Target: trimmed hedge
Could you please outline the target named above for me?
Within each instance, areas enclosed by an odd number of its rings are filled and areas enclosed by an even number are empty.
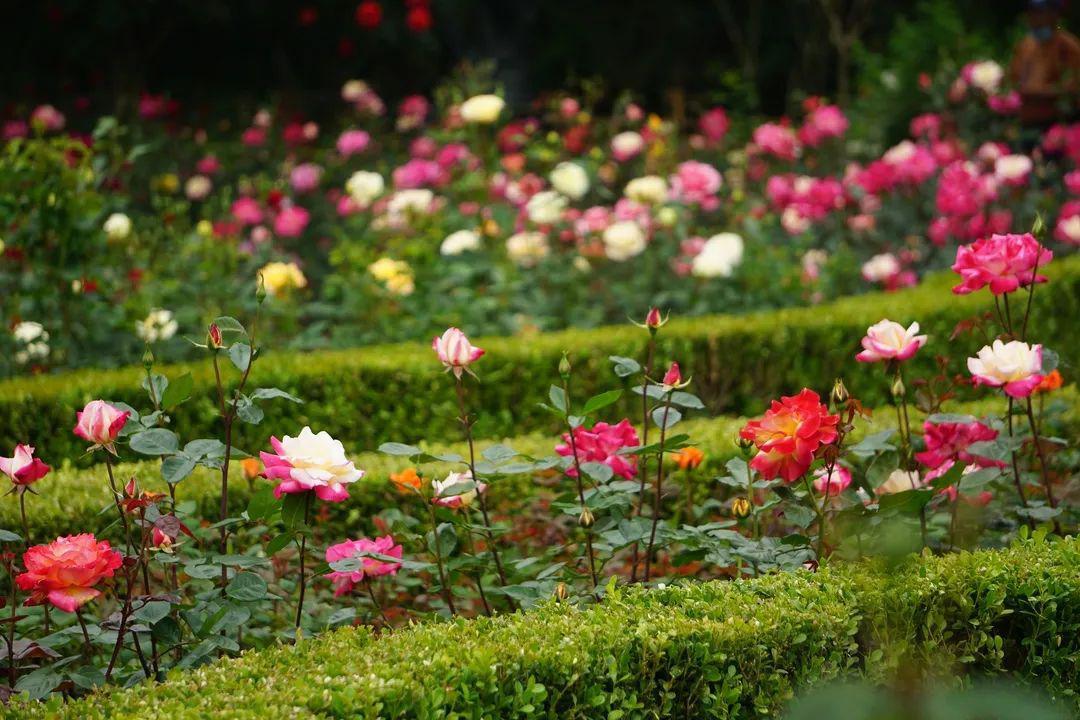
[[[870,405],[888,400],[879,366],[859,366],[853,358],[867,327],[885,316],[906,323],[917,319],[933,342],[908,363],[912,373],[934,373],[934,354],[948,352],[961,373],[964,353],[973,353],[982,343],[969,334],[951,344],[947,341],[957,322],[991,307],[987,292],[958,297],[949,292],[956,276],[946,273],[929,277],[921,286],[900,292],[868,294],[818,306],[745,315],[675,319],[660,332],[659,360],[677,359],[712,414],[756,414],[768,399],[808,386],[827,393],[835,377],[844,376],[850,389]],[[270,400],[267,422],[260,426],[239,425],[238,447],[262,447],[271,433],[308,424],[342,439],[353,450],[374,447],[387,440],[414,442],[424,438],[456,436],[456,407],[452,386],[426,344],[414,343],[338,351],[269,354],[256,364],[249,387],[277,386],[307,401],[302,405]],[[519,432],[555,431],[555,420],[540,407],[564,350],[569,350],[575,370],[575,393],[580,399],[617,385],[608,356],[643,356],[647,333],[629,325],[477,341],[489,352],[477,366],[482,384],[471,389],[478,418],[477,437],[497,437]],[[14,379],[0,383],[0,449],[25,441],[35,445],[46,462],[79,457],[86,447],[71,433],[76,411],[91,399],[104,398],[145,407],[141,367]],[[1068,350],[1080,345],[1080,260],[1079,256],[1054,261],[1045,271],[1052,281],[1036,292],[1031,336],[1048,346]],[[200,394],[174,412],[174,424],[188,437],[213,436],[216,419],[209,362],[163,368],[170,378],[190,370]],[[634,400],[629,396],[621,402],[628,409]]]
[[[113,524],[113,513],[100,511],[112,502],[102,468],[80,468],[69,464],[55,470],[36,486],[41,495],[28,497],[27,504],[33,542],[38,542],[78,531],[95,531],[100,535],[104,526]],[[364,469],[367,475],[352,488],[348,502],[324,505],[329,515],[322,527],[336,527],[354,534],[361,528],[368,529],[371,516],[401,500],[388,479],[390,474],[409,466],[408,459],[370,452],[354,456],[357,467]],[[739,452],[734,441],[746,418],[721,417],[684,420],[677,428],[691,436],[692,442],[706,453],[706,460],[694,476],[701,482],[711,484],[716,471],[722,471],[724,463]],[[179,502],[195,500],[201,517],[217,518],[220,480],[219,472],[200,467],[176,487]],[[142,489],[167,492],[157,460],[121,463],[117,468],[117,478],[137,477]],[[489,488],[497,508],[506,500],[527,497],[531,492],[532,474],[499,477]],[[543,457],[553,453],[555,437],[537,433],[499,441],[528,456]],[[234,514],[244,510],[251,496],[251,488],[243,479],[242,467],[236,462],[231,471],[230,498]],[[1080,394],[1070,385],[1054,395],[1068,406],[1063,420],[1068,427],[1080,427]],[[979,416],[1001,413],[1003,405],[998,397],[955,405],[954,411]],[[0,499],[0,526],[21,532],[18,505],[14,498]],[[853,438],[857,440],[863,432],[895,427],[895,414],[884,407],[874,418],[872,427],[860,422]],[[465,443],[438,444],[420,443],[427,452],[467,454]],[[428,476],[440,476],[449,471],[450,465],[436,463],[424,467]],[[478,451],[496,441],[478,441]],[[118,539],[118,529],[114,524],[110,531]]]
[[[377,638],[365,627],[342,629],[303,644],[252,652],[190,672],[174,672],[164,684],[101,693],[78,702],[9,707],[11,717],[100,718],[416,718],[756,718],[775,713],[802,688],[857,674],[879,682],[898,667],[911,671],[922,658],[933,662],[923,671],[939,677],[1006,672],[1040,683],[1075,707],[1080,668],[1080,547],[1074,539],[1051,543],[1031,541],[1006,550],[911,558],[893,569],[861,564],[831,566],[817,573],[797,572],[744,581],[697,583],[659,590],[623,589],[609,594],[602,605],[580,609],[551,602],[530,613],[414,626]]]

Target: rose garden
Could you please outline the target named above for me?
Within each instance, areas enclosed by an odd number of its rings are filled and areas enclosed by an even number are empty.
[[[0,117],[0,515],[0,713],[7,717],[722,718],[1068,718],[1080,713],[1080,398],[1076,386],[1080,325],[1080,124],[1070,115],[1032,131],[1003,47],[1000,52],[924,60],[897,134],[877,127],[887,87],[843,103],[814,93],[791,97],[782,116],[731,108],[704,95],[670,105],[578,81],[512,103],[492,66],[470,63],[424,91],[384,96],[377,84],[346,73],[314,108],[276,98],[211,113],[144,89],[123,112],[73,93],[6,104]],[[345,15],[363,33],[391,23],[390,4],[366,0]],[[403,4],[407,33],[430,33],[440,14],[419,0]]]

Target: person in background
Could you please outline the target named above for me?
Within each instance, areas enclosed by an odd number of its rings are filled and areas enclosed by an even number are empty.
[[[1072,34],[1058,26],[1063,6],[1063,0],[1029,0],[1026,15],[1029,31],[1015,47],[1009,69],[1009,78],[1021,96],[1020,118],[1023,124],[1031,126],[1044,126],[1067,118],[1077,111],[1080,94],[1080,41]]]

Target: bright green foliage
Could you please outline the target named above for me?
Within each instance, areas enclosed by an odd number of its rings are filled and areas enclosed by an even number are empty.
[[[80,702],[8,709],[12,716],[75,718],[309,718],[758,718],[774,714],[801,688],[854,674],[882,681],[900,667],[907,674],[948,678],[1006,671],[1035,682],[1074,706],[1080,675],[1080,545],[1068,538],[1058,542],[1029,541],[1006,550],[911,558],[892,568],[861,564],[832,566],[817,573],[787,573],[749,581],[696,583],[659,590],[619,589],[609,592],[602,605],[581,609],[552,602],[525,614],[404,628],[377,639],[365,628],[343,629],[296,647],[282,646],[170,676],[168,683],[102,694]]]
[[[717,316],[674,320],[659,333],[658,364],[676,359],[711,413],[759,414],[770,399],[808,386],[827,394],[834,377],[843,376],[853,394],[876,406],[888,399],[880,367],[862,365],[853,360],[867,326],[885,317],[905,324],[918,320],[931,343],[907,364],[908,378],[935,373],[935,354],[952,357],[950,372],[964,373],[963,358],[984,343],[981,333],[967,333],[950,342],[956,323],[993,308],[987,292],[955,297],[949,289],[956,279],[951,273],[928,278],[920,287],[902,292],[871,294],[814,307],[738,316]],[[389,440],[412,442],[425,438],[454,437],[458,429],[452,385],[426,343],[417,343],[339,351],[269,354],[255,366],[250,387],[277,387],[303,399],[305,404],[276,403],[262,427],[239,425],[241,449],[265,447],[268,432],[296,432],[305,424],[331,433],[353,450],[369,449]],[[628,324],[614,327],[475,341],[488,352],[476,366],[481,383],[470,386],[471,407],[479,419],[474,432],[481,437],[556,430],[552,417],[539,407],[565,349],[574,365],[575,394],[583,398],[619,386],[609,356],[643,357],[647,333]],[[76,410],[95,397],[126,402],[137,408],[145,406],[141,367],[12,380],[0,383],[0,448],[10,448],[17,442],[33,443],[46,461],[80,456],[85,445],[71,433]],[[1045,271],[1052,281],[1037,288],[1029,337],[1067,356],[1080,341],[1080,257],[1054,261]],[[217,429],[209,361],[198,364],[158,369],[172,379],[191,370],[197,395],[174,412],[174,425],[190,437],[212,437]],[[629,392],[611,412],[629,411],[635,402]]]

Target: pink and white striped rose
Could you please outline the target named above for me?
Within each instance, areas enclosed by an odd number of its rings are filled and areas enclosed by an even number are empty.
[[[276,497],[289,494],[313,491],[319,499],[329,502],[341,502],[348,498],[347,486],[365,476],[347,457],[342,444],[324,431],[315,434],[306,425],[297,437],[284,436],[280,441],[275,437],[269,439],[275,453],[260,452],[260,457],[265,467],[264,476],[280,481],[274,491]]]
[[[469,365],[485,354],[484,350],[471,344],[467,336],[459,329],[452,327],[446,330],[443,335],[433,339],[432,346],[439,359],[448,370],[452,370],[456,377],[460,378],[463,372],[467,370]]]
[[[920,327],[917,322],[911,323],[906,329],[898,323],[884,319],[868,328],[866,336],[860,341],[864,350],[856,355],[856,359],[861,362],[875,362],[893,360],[902,361],[910,358],[927,342],[927,335],[918,335]]]
[[[1032,345],[1019,341],[1004,343],[998,338],[992,345],[983,347],[975,357],[968,358],[967,366],[976,385],[986,385],[992,387],[1001,387],[1006,394],[1014,398],[1024,398],[1030,396],[1042,379],[1042,345]]]

